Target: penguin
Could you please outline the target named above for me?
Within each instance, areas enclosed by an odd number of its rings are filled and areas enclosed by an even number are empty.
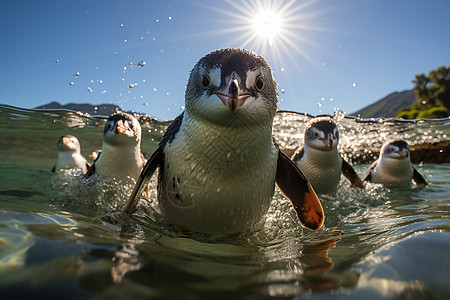
[[[409,145],[406,141],[399,139],[391,139],[383,144],[381,149],[379,158],[371,165],[367,174],[363,180],[374,183],[378,183],[393,187],[406,186],[412,182],[417,185],[426,185],[428,184],[424,177],[415,169],[411,162]]]
[[[271,202],[276,185],[291,202],[302,225],[313,230],[319,229],[324,221],[324,213],[318,197],[305,177],[292,161],[281,151],[272,137],[272,125],[277,107],[277,86],[270,67],[264,58],[249,50],[233,48],[228,48],[211,52],[200,59],[191,70],[185,94],[185,110],[169,125],[162,138],[157,149],[152,154],[142,172],[125,208],[125,212],[132,213],[136,211],[136,207],[143,189],[158,168],[158,179],[157,196],[162,215],[167,223],[190,232],[199,232],[209,234],[240,234],[260,229]]]
[[[142,169],[146,162],[146,160],[140,148],[141,140],[141,128],[139,123],[135,117],[127,113],[121,112],[111,115],[107,120],[104,129],[102,149],[92,165],[86,173],[86,178],[94,174],[98,174],[105,177],[124,178],[129,177],[137,180]]]
[[[54,167],[53,166],[52,172],[64,169],[73,169],[71,168],[79,169],[85,174],[90,166],[85,158],[81,154],[81,149],[79,141],[75,136],[69,135],[64,135],[59,138],[57,143],[58,155],[57,160]]]
[[[296,150],[291,158],[305,175],[317,193],[322,194],[335,192],[338,188],[342,174],[347,178],[351,185],[363,189],[364,187],[363,182],[349,163],[342,158],[338,151],[339,135],[339,129],[336,123],[330,117],[318,117],[310,120],[305,127],[304,136],[304,145]]]

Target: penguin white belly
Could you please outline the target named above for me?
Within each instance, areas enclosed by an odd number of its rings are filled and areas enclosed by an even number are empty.
[[[331,151],[327,152],[313,149],[307,149],[301,160],[297,161],[297,165],[310,182],[316,193],[322,194],[331,193],[336,191],[340,182],[342,166],[342,159],[336,151]]]
[[[82,156],[77,153],[71,152],[67,152],[69,153],[60,153],[59,152],[57,161],[55,165],[55,169],[57,170],[64,169],[72,169],[70,168],[80,169],[85,174],[87,170],[86,161]]]
[[[413,168],[409,160],[405,159],[402,160],[385,158],[382,163],[377,165],[375,169],[371,175],[371,181],[374,183],[380,183],[389,186],[406,186],[410,184],[413,176]]]
[[[95,172],[103,176],[114,177],[118,178],[123,177],[130,177],[136,180],[141,172],[145,162],[140,157],[140,153],[136,153],[135,149],[130,149],[116,147],[113,149],[104,148],[99,158],[95,163]]]
[[[195,131],[183,126],[174,141],[166,145],[164,163],[160,172],[161,179],[159,185],[158,195],[163,211],[169,222],[185,227],[191,230],[212,233],[227,233],[244,232],[250,228],[254,228],[267,212],[274,192],[278,152],[272,141],[270,128],[265,129],[270,133],[259,134],[247,128],[232,128],[216,127],[211,125],[205,126],[198,125]],[[195,136],[189,132],[196,132]]]

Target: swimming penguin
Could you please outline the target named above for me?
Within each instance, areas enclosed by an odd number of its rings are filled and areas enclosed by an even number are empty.
[[[107,119],[104,129],[102,150],[101,151],[91,167],[86,174],[87,178],[95,173],[104,176],[118,178],[124,178],[129,177],[136,180],[146,162],[140,147],[141,139],[141,128],[139,123],[135,117],[127,113],[120,112],[112,115]]]
[[[130,213],[134,212],[145,183],[149,181],[155,170],[159,167],[158,186],[158,199],[162,212],[168,223],[192,231],[207,233],[221,233],[226,234],[247,232],[258,228],[270,205],[276,184],[292,203],[302,224],[308,228],[315,230],[322,226],[324,219],[323,209],[314,191],[305,177],[292,161],[280,151],[272,136],[272,125],[276,110],[277,100],[276,84],[271,69],[264,58],[248,50],[230,48],[212,52],[200,59],[191,71],[185,94],[185,111],[179,115],[167,129],[157,149],[151,156],[142,172],[126,207],[126,211]]]
[[[424,178],[414,167],[411,162],[410,155],[409,145],[406,141],[398,139],[391,139],[384,144],[381,149],[379,159],[371,165],[369,171],[363,180],[375,183],[380,183],[389,186],[403,186],[408,185],[412,182],[417,185],[427,185],[428,183]]]
[[[302,171],[310,182],[316,192],[322,194],[334,192],[337,190],[342,174],[347,178],[351,185],[360,188],[364,188],[363,182],[350,164],[341,157],[338,150],[339,136],[339,129],[336,123],[330,117],[319,117],[310,120],[305,127],[304,138],[304,145],[293,154],[292,159]]]
[[[75,136],[69,135],[64,135],[59,138],[57,143],[58,155],[57,160],[54,167],[53,166],[52,172],[59,170],[66,169],[79,168],[84,174],[90,166],[87,162],[85,158],[81,154],[81,150],[80,144],[78,140]]]

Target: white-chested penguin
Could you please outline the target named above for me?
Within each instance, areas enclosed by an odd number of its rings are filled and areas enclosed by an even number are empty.
[[[338,150],[339,136],[339,129],[336,123],[330,117],[317,117],[309,121],[305,127],[304,136],[304,145],[293,154],[292,159],[308,179],[316,192],[322,194],[334,192],[337,190],[342,174],[346,177],[352,186],[364,188],[363,182],[350,164],[341,157]]]
[[[88,177],[95,173],[107,177],[113,177],[119,179],[129,177],[137,180],[146,161],[140,147],[141,141],[141,126],[135,117],[127,113],[122,112],[111,115],[107,120],[104,129],[102,149],[98,156],[89,170],[86,175]]]
[[[290,159],[281,152],[272,137],[272,126],[277,104],[276,83],[273,78],[271,69],[264,58],[248,50],[231,48],[212,52],[200,59],[191,71],[185,94],[185,111],[176,118],[166,131],[157,149],[146,164],[127,205],[126,212],[134,212],[145,183],[149,181],[155,170],[159,167],[158,190],[158,198],[161,210],[168,223],[193,231],[208,233],[241,233],[256,229],[269,208],[276,184],[292,203],[302,224],[308,228],[315,230],[322,226],[324,219],[323,209],[315,193],[305,177]]]
[[[398,139],[391,139],[384,144],[381,149],[379,158],[373,163],[364,179],[366,181],[383,184],[389,186],[404,186],[408,185],[412,182],[417,185],[427,185],[427,182],[424,178],[414,167],[411,162],[410,155],[409,145],[406,141]]]
[[[53,172],[65,169],[80,169],[84,174],[87,170],[90,166],[85,158],[81,154],[81,149],[79,141],[75,136],[69,135],[64,135],[59,138],[57,144],[58,156],[55,165],[52,170]]]

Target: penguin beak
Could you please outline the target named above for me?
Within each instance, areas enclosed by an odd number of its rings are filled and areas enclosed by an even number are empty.
[[[234,70],[229,76],[225,78],[226,85],[221,89],[213,92],[217,95],[224,105],[228,107],[231,111],[235,111],[237,107],[242,106],[245,102],[251,95],[249,92],[240,92],[239,85],[240,77]]]
[[[115,128],[114,129],[116,134],[122,134],[126,132],[129,128],[127,124],[127,122],[122,122],[124,121],[120,120],[115,124]]]
[[[69,144],[69,142],[70,142],[68,138],[63,138],[62,140],[62,144],[65,145]]]
[[[330,149],[334,148],[333,147],[333,140],[331,136],[327,137],[329,138],[321,138],[320,140]]]
[[[400,149],[402,150],[397,151],[398,154],[403,157],[407,157],[408,155],[408,150],[404,149]]]

